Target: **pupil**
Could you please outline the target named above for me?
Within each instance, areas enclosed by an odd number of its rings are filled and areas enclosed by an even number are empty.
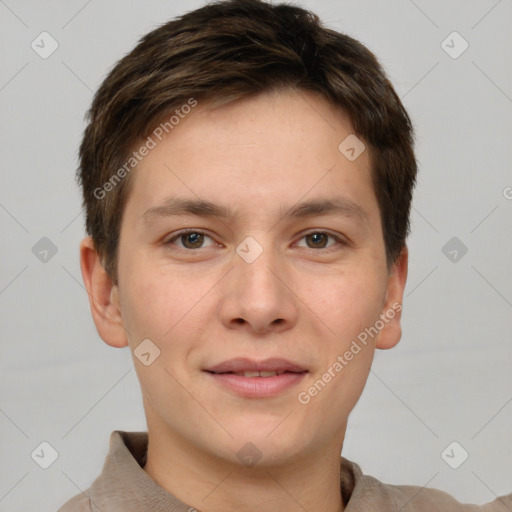
[[[189,233],[183,236],[186,238],[185,246],[190,243],[194,248],[198,243],[201,245],[203,235],[199,233]],[[322,244],[322,240],[325,242],[326,235],[322,233],[315,233],[308,236],[312,239],[314,245],[318,247],[320,244],[322,247],[326,244]]]
[[[321,242],[323,237],[324,240],[325,238],[325,234],[321,233],[315,233],[310,235],[313,240],[313,243],[317,246],[318,246],[318,242]],[[320,236],[320,240],[319,238]],[[323,248],[323,245],[322,246]]]
[[[191,245],[196,246],[198,242],[202,242],[202,237],[203,235],[199,233],[189,233],[185,235],[185,247],[190,242]]]

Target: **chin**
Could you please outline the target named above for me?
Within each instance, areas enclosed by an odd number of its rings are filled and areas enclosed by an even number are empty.
[[[305,450],[309,446],[314,443],[314,439],[305,439],[303,433],[297,432],[297,427],[290,423],[286,425],[288,419],[282,420],[287,416],[285,415],[277,421],[274,416],[271,421],[263,421],[258,425],[253,425],[249,428],[242,428],[232,431],[234,438],[230,440],[230,444],[236,455],[237,461],[245,464],[245,457],[252,457],[253,460],[258,459],[257,462],[258,467],[273,466],[285,464]],[[232,451],[230,455],[232,458]]]

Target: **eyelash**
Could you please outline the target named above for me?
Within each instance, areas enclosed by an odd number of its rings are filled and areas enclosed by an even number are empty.
[[[201,230],[191,229],[187,229],[189,230],[184,230],[177,233],[163,243],[165,246],[169,246],[173,245],[175,241],[179,239],[183,236],[189,234],[197,234],[204,235],[209,238],[213,240],[213,238],[205,232]],[[330,238],[334,239],[338,245],[345,246],[349,244],[343,239],[327,231],[311,231],[306,233],[301,236],[300,240],[310,235],[317,234],[322,234],[326,235]],[[328,251],[336,248],[336,245],[328,247],[315,248],[305,247],[305,248],[310,250],[317,251],[321,250]],[[175,247],[179,250],[190,252],[199,251],[202,247],[195,249],[191,249],[180,247]]]

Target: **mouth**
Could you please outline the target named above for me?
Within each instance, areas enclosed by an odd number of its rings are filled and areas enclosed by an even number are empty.
[[[286,372],[295,373],[301,373],[308,370],[299,364],[282,358],[271,358],[259,361],[248,358],[236,358],[227,360],[213,366],[206,368],[205,371],[217,374],[225,373],[242,374],[247,377],[254,377],[259,376],[264,377],[269,376],[274,376],[274,374],[282,374]]]
[[[257,361],[245,358],[238,358],[229,360],[203,370],[212,380],[231,393],[246,398],[263,398],[276,396],[297,385],[310,372],[302,366],[284,359],[269,359],[261,361]]]
[[[285,370],[277,371],[250,371],[228,372],[214,372],[207,370],[205,371],[217,375],[221,375],[230,374],[248,378],[261,377],[266,378],[270,377],[274,377],[286,373],[305,373],[303,372],[293,372]]]

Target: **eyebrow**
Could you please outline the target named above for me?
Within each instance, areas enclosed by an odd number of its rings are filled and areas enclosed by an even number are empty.
[[[223,219],[231,220],[236,216],[234,211],[223,205],[214,203],[203,199],[187,199],[174,197],[166,200],[160,205],[148,209],[141,217],[145,222],[160,217],[168,217],[186,215],[193,215],[203,217],[217,217]],[[357,203],[345,197],[336,197],[332,198],[319,199],[298,203],[287,209],[285,205],[280,208],[280,216],[281,220],[286,219],[307,217],[334,214],[349,217],[354,217],[365,222],[368,222],[368,216],[365,210]]]

